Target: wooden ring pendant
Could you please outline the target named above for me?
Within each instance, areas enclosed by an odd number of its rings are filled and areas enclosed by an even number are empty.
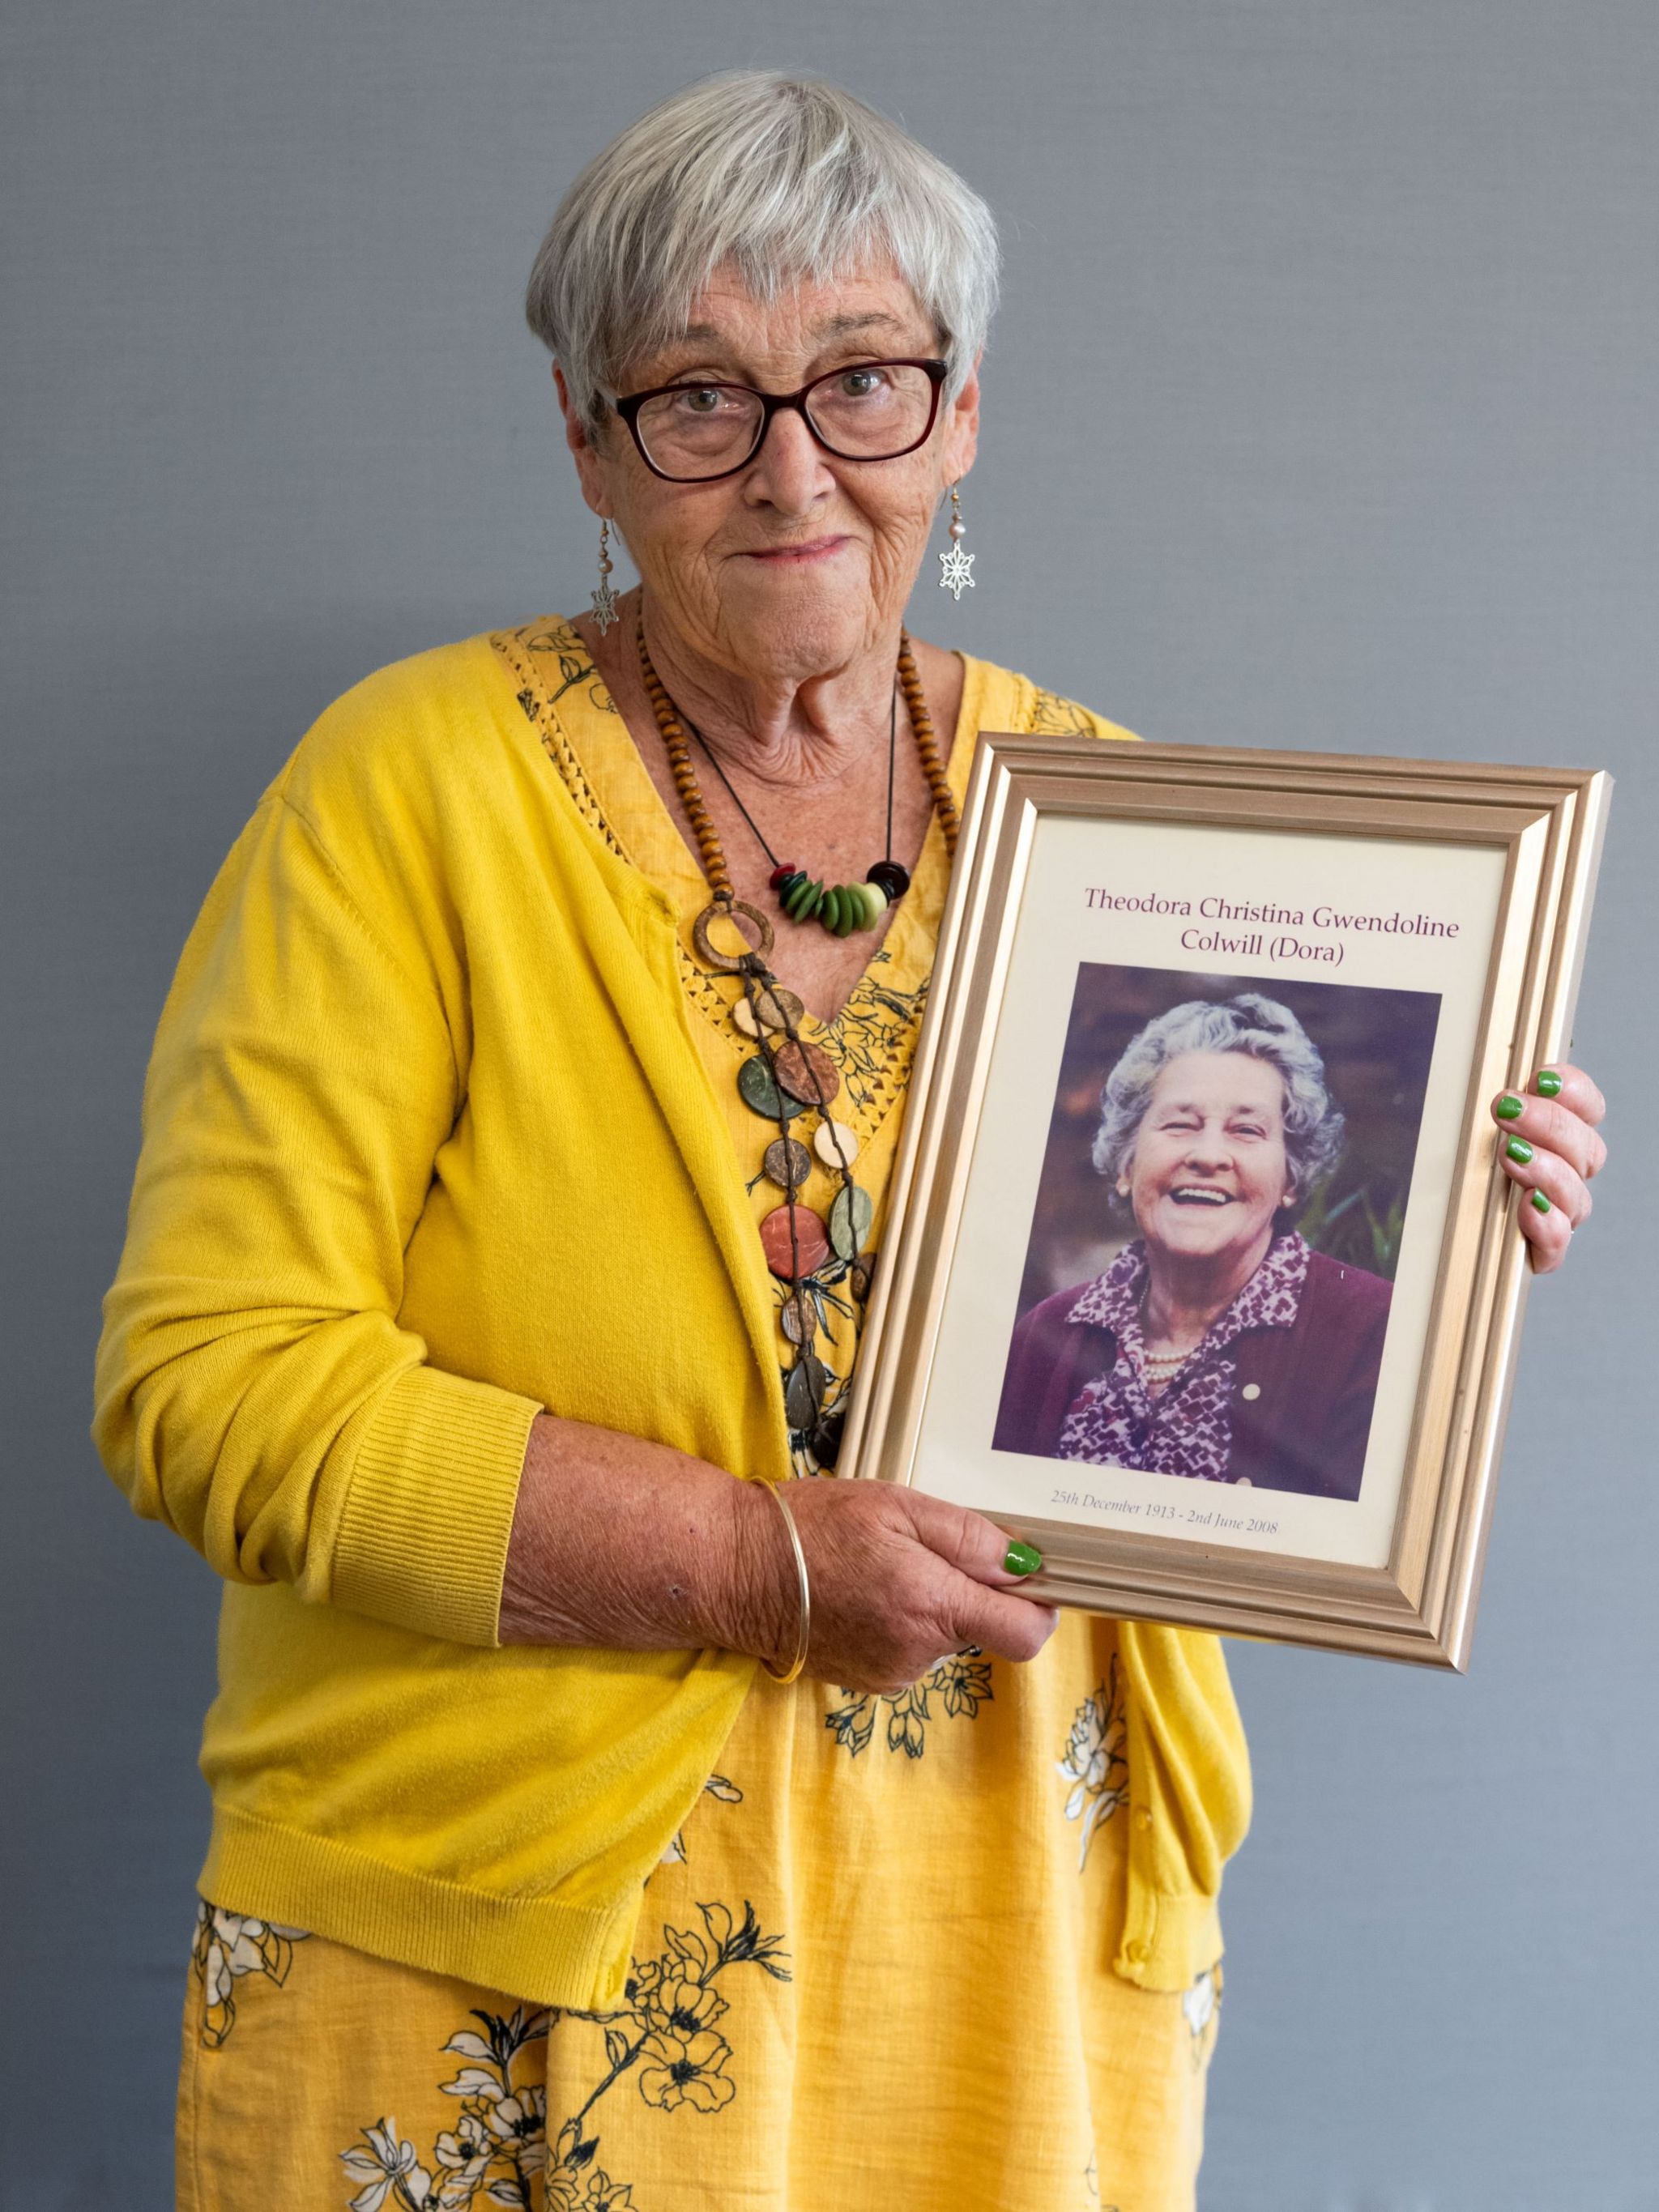
[[[775,940],[773,927],[764,913],[744,901],[731,899],[714,901],[697,916],[692,926],[692,939],[699,957],[710,969],[732,975],[745,972],[756,960],[764,963],[773,950]],[[754,925],[757,940],[750,952],[732,957],[718,951],[709,941],[708,928],[712,921],[723,918],[736,921],[740,915]]]

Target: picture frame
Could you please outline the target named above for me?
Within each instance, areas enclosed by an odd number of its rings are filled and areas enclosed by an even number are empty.
[[[1604,772],[985,733],[978,743],[840,1473],[911,1485],[982,1511],[1044,1555],[1024,1590],[1055,1603],[1247,1636],[1466,1669],[1530,1268],[1489,1102],[1566,1053],[1612,783]],[[1205,1310],[1204,1285],[1231,1282],[1266,1237],[1267,1256],[1195,1352],[1151,1354],[1152,1331]]]

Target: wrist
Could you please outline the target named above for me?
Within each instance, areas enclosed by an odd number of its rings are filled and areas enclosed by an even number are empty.
[[[733,1480],[729,1504],[732,1529],[732,1569],[727,1585],[727,1617],[718,1639],[726,1647],[761,1660],[780,1672],[788,1667],[794,1657],[799,1620],[799,1577],[789,1534],[775,1500],[763,1495],[763,1481]]]

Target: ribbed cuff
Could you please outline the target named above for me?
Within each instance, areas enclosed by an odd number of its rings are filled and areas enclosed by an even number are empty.
[[[409,1369],[390,1387],[366,1425],[358,1443],[335,1550],[331,1596],[337,1606],[431,1636],[477,1647],[497,1643],[500,1600],[518,1487],[532,1423],[544,1408],[532,1399],[424,1365]]]
[[[211,1842],[198,1887],[203,1898],[228,1911],[251,1914],[368,1954],[541,2004],[574,2010],[611,2009],[622,2005],[643,1896],[643,1884],[631,1881],[614,1904],[584,1908],[547,1897],[502,1897],[391,1865],[347,1844],[221,1808],[216,1808]]]

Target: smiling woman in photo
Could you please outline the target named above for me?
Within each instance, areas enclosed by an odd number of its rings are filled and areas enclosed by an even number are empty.
[[[997,1448],[1073,1461],[1352,1499],[1358,1492],[1392,1291],[1383,1279],[1311,1250],[1292,1225],[1294,1214],[1338,1160],[1344,1118],[1329,1097],[1319,1051],[1288,1008],[1258,993],[1224,1001],[1189,1000],[1157,1017],[1132,1041],[1105,1083],[1092,1160],[1139,1231],[1097,1279],[1058,1291],[1024,1317],[1016,1332],[994,1438]]]

